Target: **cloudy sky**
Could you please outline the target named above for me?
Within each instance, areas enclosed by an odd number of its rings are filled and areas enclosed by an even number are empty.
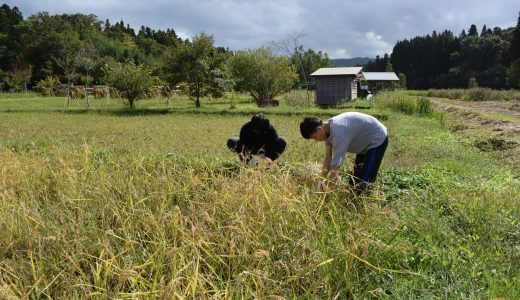
[[[233,50],[256,48],[274,41],[281,41],[302,32],[303,36],[299,41],[304,47],[324,51],[332,58],[373,57],[378,54],[390,53],[396,41],[430,33],[434,30],[441,31],[448,29],[457,34],[474,23],[480,31],[484,23],[488,28],[499,27],[504,28],[515,26],[519,15],[520,7],[518,0],[499,0],[490,2],[482,0],[438,0],[434,1],[416,0],[356,0],[182,0],[10,0],[1,2],[19,8],[25,18],[38,12],[46,11],[51,14],[74,13],[95,14],[101,20],[109,19],[112,23],[122,20],[138,31],[142,24],[156,30],[172,28],[183,38],[190,38],[201,32],[215,35],[217,46],[228,47]]]

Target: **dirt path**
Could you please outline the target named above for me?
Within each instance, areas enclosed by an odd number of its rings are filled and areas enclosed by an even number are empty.
[[[439,110],[447,112],[461,119],[461,121],[467,121],[474,125],[480,124],[482,126],[493,127],[493,131],[504,131],[505,133],[520,134],[520,101],[468,101],[454,100],[442,98],[429,98]]]
[[[495,153],[497,158],[513,167],[513,169],[519,171],[517,176],[520,176],[520,101],[485,101],[475,102],[445,99],[443,98],[429,98],[439,110],[446,112],[447,123],[452,131],[461,134],[474,140],[474,146],[482,151]]]

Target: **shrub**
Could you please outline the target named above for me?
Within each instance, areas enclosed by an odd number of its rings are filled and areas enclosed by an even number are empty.
[[[447,98],[450,99],[462,99],[464,94],[464,90],[460,89],[429,89],[427,95],[429,97]]]
[[[42,94],[44,96],[55,96],[58,89],[60,85],[60,83],[59,79],[53,76],[47,76],[46,78],[39,81],[35,87],[35,91]]]
[[[474,101],[483,101],[496,100],[496,98],[494,99],[495,94],[494,96],[493,90],[492,90],[488,88],[477,87],[473,88],[469,88],[466,94],[465,100]]]
[[[416,111],[419,115],[424,116],[429,116],[433,115],[434,111],[430,100],[422,97],[417,99],[417,106]]]
[[[423,116],[430,117],[434,116],[435,112],[430,100],[424,97],[420,97],[408,96],[402,93],[385,93],[379,95],[375,101],[376,105],[375,106],[379,108],[387,108],[404,113],[410,115],[417,114]]]

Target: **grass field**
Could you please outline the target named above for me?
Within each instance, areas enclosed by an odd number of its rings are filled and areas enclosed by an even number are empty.
[[[475,145],[475,135],[452,130],[453,120],[436,113],[421,116],[408,109],[406,115],[397,111],[416,97],[392,103],[393,95],[385,94],[369,102],[361,102],[334,109],[280,107],[259,109],[242,97],[232,106],[224,100],[206,100],[198,111],[190,100],[174,99],[168,108],[162,100],[144,100],[134,112],[124,108],[120,102],[95,103],[90,107],[71,102],[71,108],[63,108],[64,99],[32,96],[6,96],[0,99],[0,264],[0,299],[39,298],[213,298],[220,299],[263,298],[344,299],[355,298],[412,299],[486,299],[498,297],[517,300],[520,295],[520,175],[498,152],[480,150]],[[367,196],[355,197],[344,182],[323,193],[316,190],[319,178],[312,176],[324,153],[324,145],[300,138],[298,124],[305,115],[331,116],[345,110],[357,110],[379,117],[389,129],[390,141],[377,184]],[[225,145],[227,137],[238,135],[241,125],[259,110],[267,114],[289,145],[279,160],[277,168],[243,167]],[[348,162],[341,171],[344,177],[348,176]]]

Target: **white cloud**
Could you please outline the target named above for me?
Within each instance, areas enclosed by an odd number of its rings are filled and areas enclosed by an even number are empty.
[[[189,39],[191,40],[194,36],[188,30],[181,28],[179,28],[179,29],[175,31],[178,37],[179,37],[184,40]]]
[[[365,41],[364,41],[367,48],[370,49],[370,52],[383,54],[384,53],[390,53],[392,49],[393,45],[391,45],[383,40],[383,36],[375,34],[373,31],[370,31],[365,33]]]
[[[332,58],[350,58],[351,56],[346,49],[336,49],[329,53],[329,57]]]

